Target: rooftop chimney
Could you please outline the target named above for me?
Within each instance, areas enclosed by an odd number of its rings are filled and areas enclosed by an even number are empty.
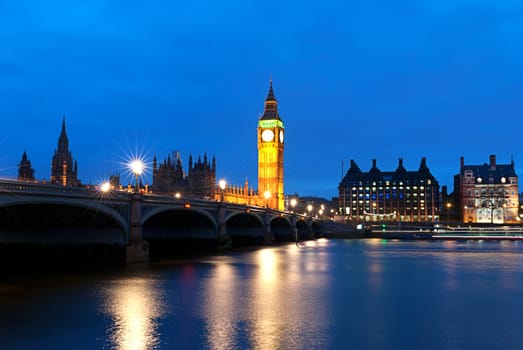
[[[462,157],[464,156],[460,157],[460,169],[462,170],[464,167],[464,157]]]
[[[496,169],[496,156],[494,155],[490,155],[490,169],[493,171],[497,170]]]

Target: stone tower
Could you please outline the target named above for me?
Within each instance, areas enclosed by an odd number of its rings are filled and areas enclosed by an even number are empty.
[[[31,163],[28,159],[26,152],[24,151],[21,161],[19,165],[18,176],[18,180],[21,181],[25,181],[34,182],[35,180],[35,170],[32,168]]]
[[[76,161],[73,162],[73,158],[69,149],[69,141],[66,132],[65,115],[63,118],[61,133],[58,140],[58,146],[53,156],[52,161],[51,175],[50,182],[56,184],[60,184],[64,186],[75,186],[80,185],[77,176],[78,166]]]
[[[258,154],[258,194],[262,202],[272,209],[284,210],[284,173],[283,169],[284,163],[284,127],[283,122],[278,113],[278,104],[274,94],[271,80],[268,94],[266,98],[264,111],[258,122],[257,134]]]

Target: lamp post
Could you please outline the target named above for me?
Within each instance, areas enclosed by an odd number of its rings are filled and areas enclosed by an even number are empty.
[[[145,167],[143,161],[139,159],[136,159],[131,162],[130,167],[131,170],[135,176],[136,183],[135,184],[136,192],[139,192],[139,178],[143,172]]]
[[[110,182],[106,181],[100,185],[100,191],[105,194],[106,193],[107,193],[111,190],[111,186]]]
[[[271,192],[267,190],[264,192],[264,196],[266,207],[267,208],[269,207],[268,203],[270,198],[271,198]]]
[[[224,200],[224,194],[227,184],[226,180],[222,179],[218,181],[218,183],[220,191],[220,201],[223,202]]]
[[[296,205],[297,205],[297,200],[294,198],[293,198],[290,200],[291,212],[294,213]]]
[[[307,211],[309,212],[309,216],[312,217],[312,213],[313,207],[310,203],[307,207]]]
[[[296,225],[296,221],[295,208],[297,204],[298,204],[296,199],[294,198],[293,197],[290,201],[290,203],[292,214],[292,225],[294,233],[295,239],[296,244],[298,244],[298,231]]]

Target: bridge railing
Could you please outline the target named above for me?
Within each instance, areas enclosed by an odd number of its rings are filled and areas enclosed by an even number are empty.
[[[78,186],[63,186],[59,184],[28,182],[0,179],[0,192],[9,193],[20,193],[41,194],[65,196],[97,197],[101,197],[101,192],[97,187],[91,186],[80,187]],[[122,191],[114,191],[105,197],[115,199],[115,197],[129,197],[130,193]]]

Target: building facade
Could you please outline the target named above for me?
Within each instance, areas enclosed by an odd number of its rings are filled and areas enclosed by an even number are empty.
[[[411,222],[435,222],[439,220],[439,184],[426,165],[426,159],[422,157],[418,171],[407,171],[403,165],[403,161],[400,157],[397,169],[391,172],[383,172],[377,168],[376,159],[372,159],[372,168],[367,172],[362,172],[354,160],[351,160],[350,167],[341,181],[338,188],[339,192],[339,212],[348,220],[360,222],[364,221]]]
[[[266,98],[264,111],[258,122],[257,134],[258,154],[258,196],[260,196],[260,201],[270,208],[281,210],[285,210],[284,185],[284,125],[278,111],[278,103],[275,97],[271,80],[268,94]]]
[[[51,172],[50,183],[59,184],[65,186],[76,186],[80,185],[77,175],[78,175],[78,166],[77,161],[73,161],[73,157],[69,149],[69,143],[66,131],[65,115],[62,124],[62,129],[58,141],[58,145],[52,158]]]
[[[188,173],[183,170],[181,158],[179,154],[175,153],[173,157],[169,156],[163,160],[163,162],[158,164],[156,155],[153,160],[153,178],[152,191],[155,193],[170,194],[174,194],[178,193],[182,196],[201,198],[214,199],[216,195],[216,162],[214,156],[210,162],[205,154],[202,161],[200,156],[197,161],[193,162],[192,154],[189,158]]]
[[[18,174],[18,180],[21,181],[35,182],[35,171],[32,167],[31,163],[28,159],[26,152],[24,151],[21,161],[19,165]]]
[[[461,222],[466,223],[480,223],[501,224],[520,223],[518,212],[519,207],[518,188],[518,177],[515,172],[514,161],[509,164],[496,164],[496,155],[490,155],[488,164],[476,165],[466,165],[462,156],[460,159],[460,173],[454,176],[455,204]]]

